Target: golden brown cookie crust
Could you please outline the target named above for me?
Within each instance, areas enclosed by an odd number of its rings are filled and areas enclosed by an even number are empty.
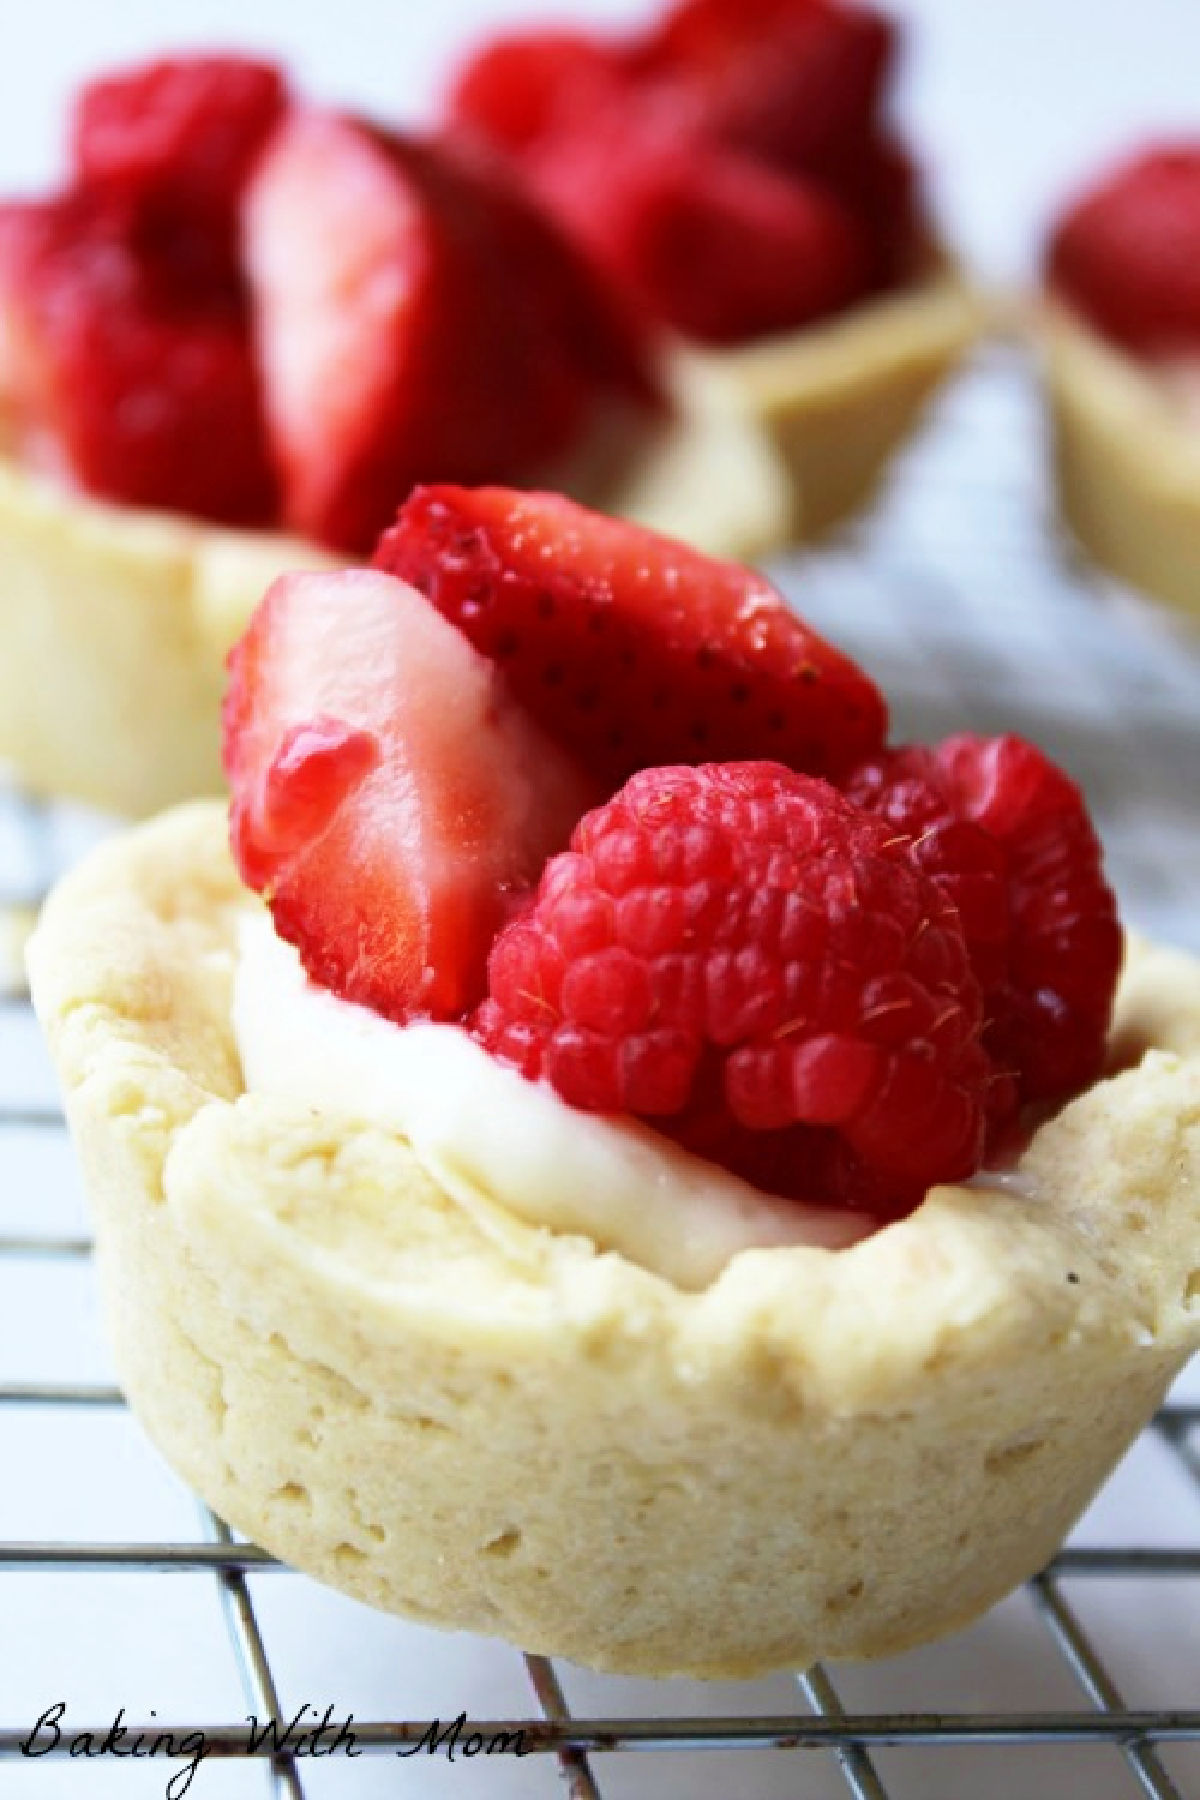
[[[34,998],[56,1056],[95,1214],[101,1283],[120,1379],[139,1418],[177,1470],[237,1527],[294,1565],[377,1606],[627,1673],[743,1676],[816,1658],[888,1655],[967,1622],[1046,1560],[1200,1339],[1200,964],[1171,953],[1135,949],[1123,987],[1117,1042],[1138,1065],[1097,1086],[1039,1131],[1021,1167],[1030,1189],[938,1188],[912,1217],[843,1252],[782,1248],[741,1253],[704,1293],[686,1293],[584,1240],[462,1210],[424,1174],[400,1138],[243,1092],[229,1019],[236,913],[246,904],[226,851],[223,809],[188,806],[101,848],[53,895],[29,952]]]
[[[1063,520],[1088,555],[1116,578],[1200,619],[1200,429],[1154,372],[1105,342],[1063,306],[1047,302],[1037,319],[1051,422],[1058,503]]]

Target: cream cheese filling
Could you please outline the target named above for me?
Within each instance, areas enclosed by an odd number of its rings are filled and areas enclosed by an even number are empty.
[[[468,1208],[488,1200],[536,1227],[583,1236],[686,1289],[704,1288],[742,1250],[788,1244],[840,1249],[866,1236],[871,1226],[858,1214],[769,1196],[638,1124],[580,1112],[564,1103],[547,1085],[530,1082],[492,1057],[458,1026],[421,1021],[399,1025],[310,983],[295,950],[277,936],[266,913],[246,914],[240,925],[232,1020],[247,1090],[276,1096],[317,1111],[341,1113],[404,1136],[428,1174]]]

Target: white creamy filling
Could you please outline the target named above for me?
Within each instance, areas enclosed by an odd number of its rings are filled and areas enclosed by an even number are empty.
[[[842,1248],[867,1234],[862,1219],[845,1211],[772,1198],[634,1122],[620,1122],[574,1110],[545,1085],[532,1083],[494,1059],[458,1026],[419,1021],[402,1027],[309,982],[295,950],[277,936],[266,914],[254,913],[242,919],[232,1018],[247,1090],[376,1125],[408,1139],[420,1163],[445,1190],[469,1207],[483,1196],[531,1225],[584,1237],[687,1289],[707,1286],[739,1250],[785,1245]]]

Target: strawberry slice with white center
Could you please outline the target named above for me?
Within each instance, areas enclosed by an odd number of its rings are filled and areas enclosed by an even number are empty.
[[[393,1019],[461,1017],[484,993],[487,952],[498,930],[596,796],[571,759],[552,745],[511,699],[499,673],[413,589],[383,573],[348,571],[284,576],[268,592],[232,655],[224,715],[224,756],[232,794],[231,839],[242,877],[268,899],[278,932],[296,946],[312,979]]]
[[[529,480],[577,445],[600,401],[646,404],[653,396],[638,333],[622,308],[553,223],[500,171],[463,150],[396,136],[351,118],[299,110],[277,131],[247,195],[244,249],[255,307],[269,423],[281,471],[288,524],[301,532],[349,551],[368,551],[417,480]]]
[[[413,583],[476,647],[502,667],[517,698],[550,734],[611,792],[640,767],[690,762],[774,760],[803,773],[832,777],[880,749],[887,729],[885,703],[871,678],[794,614],[767,581],[749,568],[708,558],[680,543],[550,494],[431,485],[415,492],[377,548],[375,565]]]

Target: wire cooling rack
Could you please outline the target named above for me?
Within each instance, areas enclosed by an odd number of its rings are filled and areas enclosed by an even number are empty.
[[[1200,1385],[1186,1377],[1053,1564],[967,1634],[893,1662],[723,1686],[616,1681],[477,1641],[431,1633],[369,1612],[285,1570],[187,1498],[144,1443],[113,1384],[92,1315],[89,1239],[64,1125],[15,959],[0,980],[0,1792],[98,1796],[191,1791],[206,1800],[245,1793],[354,1799],[385,1793],[525,1795],[566,1790],[577,1800],[621,1796],[940,1797],[1200,1795]],[[866,662],[892,697],[899,735],[937,736],[959,727],[1022,730],[1066,762],[1090,792],[1128,919],[1166,938],[1200,947],[1200,645],[1078,572],[1047,526],[1039,419],[1027,375],[996,351],[950,395],[873,519],[837,550],[775,571],[808,615]],[[52,878],[102,827],[9,790],[0,792],[0,918],[13,940]],[[352,1718],[354,1757],[253,1744],[251,1719],[288,1721],[303,1707],[301,1726]],[[155,1758],[65,1755],[83,1732],[99,1745],[119,1719],[128,1744],[160,1742]],[[471,1748],[519,1730],[527,1756]],[[48,1710],[63,1732],[52,1757],[29,1754],[49,1743]],[[184,1781],[197,1732],[206,1753],[192,1780]],[[425,1754],[433,1722],[441,1728],[439,1754]],[[169,1734],[184,1760],[163,1760]]]

